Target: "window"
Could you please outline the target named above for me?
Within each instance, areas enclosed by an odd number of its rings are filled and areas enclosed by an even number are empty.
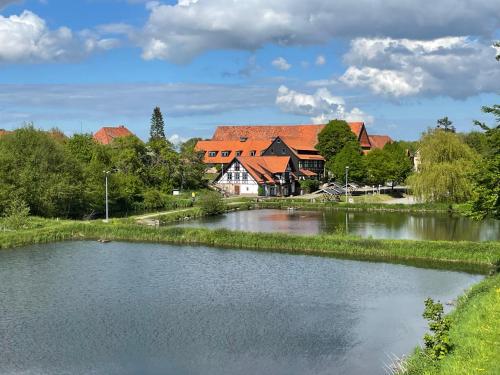
[[[243,151],[236,151],[236,156],[241,156],[242,152]]]
[[[223,156],[221,157],[228,157],[230,153],[230,151],[222,151],[221,155]]]
[[[210,151],[209,154],[210,157],[215,157],[217,155],[217,151]]]
[[[232,180],[232,174],[233,173],[229,172],[227,174],[227,180]]]
[[[282,150],[282,154],[286,154],[286,150],[284,147]]]
[[[248,173],[244,172],[242,174],[242,180],[246,181],[247,179],[248,181]]]
[[[235,173],[235,179],[236,181],[240,180],[240,173]]]
[[[239,171],[240,169],[240,164],[239,163],[235,163],[234,166],[235,171]]]
[[[276,141],[276,143],[281,143],[281,140],[278,138]]]
[[[256,151],[255,150],[251,150],[250,152],[250,156],[255,156],[256,155]]]

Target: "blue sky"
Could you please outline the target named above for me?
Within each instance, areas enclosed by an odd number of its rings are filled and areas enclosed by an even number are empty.
[[[365,121],[371,134],[390,134],[395,139],[415,139],[440,117],[448,116],[460,131],[472,130],[472,119],[492,121],[481,113],[480,106],[498,103],[500,88],[500,63],[496,62],[492,42],[500,37],[500,8],[492,1],[450,0],[431,2],[392,0],[377,3],[361,0],[354,6],[350,1],[308,0],[190,0],[168,1],[116,0],[0,0],[0,128],[13,129],[30,120],[42,128],[58,127],[67,133],[93,132],[103,125],[124,124],[142,138],[147,138],[153,106],[160,106],[166,118],[167,134],[177,140],[195,136],[209,137],[218,124],[268,124],[321,123],[333,118]]]

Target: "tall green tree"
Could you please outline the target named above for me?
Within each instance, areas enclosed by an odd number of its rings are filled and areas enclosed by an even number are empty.
[[[406,180],[412,170],[412,165],[405,147],[398,142],[393,142],[385,145],[383,149],[376,149],[371,151],[366,155],[365,160],[367,171],[367,183],[376,185],[391,182],[393,186]]]
[[[348,123],[346,121],[338,120],[333,120],[328,123],[318,135],[318,143],[315,147],[325,159],[328,162],[343,149],[346,144],[350,142],[357,142],[356,136],[351,130]]]
[[[489,126],[482,122],[476,121],[474,123],[485,131],[485,135],[487,142],[487,149],[482,159],[478,162],[473,176],[474,188],[474,194],[471,200],[471,207],[472,215],[478,218],[483,218],[488,214],[500,220],[500,105],[494,105],[490,107],[482,107],[483,112],[493,114],[496,120],[496,125]]]
[[[463,142],[461,138],[456,134],[451,132],[446,132],[436,129],[428,132],[424,134],[420,141],[420,151],[421,163],[419,168],[419,172],[412,175],[408,178],[408,182],[414,194],[423,201],[430,202],[435,202],[458,203],[464,202],[471,198],[473,189],[472,179],[471,178],[477,156],[473,150]]]
[[[165,125],[162,113],[159,107],[155,107],[151,118],[150,131],[150,140],[165,139]]]
[[[0,205],[5,209],[12,196],[16,196],[27,204],[32,214],[42,216],[53,217],[57,216],[66,217],[75,217],[79,215],[82,202],[83,190],[81,165],[65,150],[63,145],[54,139],[50,133],[35,129],[31,123],[3,137],[0,141]]]
[[[195,150],[195,146],[198,139],[193,138],[183,143],[180,148],[179,159],[180,159],[179,170],[180,185],[181,189],[188,187],[193,188],[199,188],[205,185],[204,177],[206,166],[203,162],[203,153]]]
[[[357,141],[351,142],[346,144],[334,157],[327,162],[326,167],[335,177],[338,181],[344,181],[345,172],[347,165],[349,168],[348,174],[349,176],[349,181],[362,182],[365,180],[366,171],[362,151],[358,142]]]
[[[444,117],[442,118],[437,120],[437,128],[442,130],[446,132],[455,132],[455,127],[452,125],[452,121],[449,120],[448,117]]]

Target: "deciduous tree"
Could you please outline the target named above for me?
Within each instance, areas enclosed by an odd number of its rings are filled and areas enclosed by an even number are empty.
[[[472,195],[472,174],[477,156],[470,147],[465,144],[457,134],[438,130],[430,130],[421,137],[420,146],[421,164],[418,172],[409,177],[408,182],[414,194],[422,200],[429,202],[436,202],[459,203],[467,201]]]
[[[328,162],[343,149],[346,144],[350,142],[357,142],[356,136],[354,134],[351,130],[349,125],[346,121],[338,120],[333,120],[328,123],[318,135],[318,143],[315,147],[326,160]]]

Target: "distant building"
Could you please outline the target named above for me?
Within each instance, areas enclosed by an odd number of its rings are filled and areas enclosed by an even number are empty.
[[[12,131],[8,131],[4,129],[0,129],[0,137],[8,134],[12,133]]]
[[[385,144],[392,143],[393,141],[390,136],[384,135],[369,135],[369,139],[372,149],[380,149],[384,148]]]
[[[116,127],[103,127],[94,134],[93,137],[96,141],[104,145],[111,144],[114,139],[124,137],[135,135],[124,126],[120,125]]]
[[[288,196],[297,194],[299,190],[296,176],[292,173],[291,160],[289,156],[240,156],[233,159],[221,173],[214,184],[229,194],[238,195]]]

